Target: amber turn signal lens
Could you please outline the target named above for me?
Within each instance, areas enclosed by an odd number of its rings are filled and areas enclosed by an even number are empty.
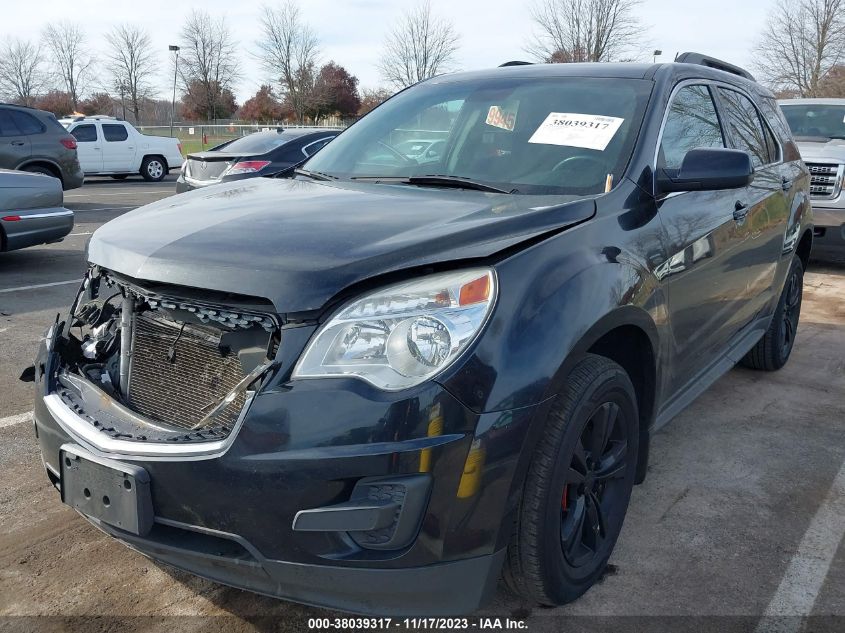
[[[479,278],[465,284],[461,287],[459,297],[459,306],[465,306],[485,301],[489,298],[490,288],[490,279],[488,275]]]

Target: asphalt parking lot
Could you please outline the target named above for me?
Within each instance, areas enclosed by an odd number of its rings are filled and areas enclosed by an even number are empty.
[[[636,488],[623,532],[605,579],[577,602],[561,609],[539,609],[520,603],[501,590],[483,615],[525,619],[529,630],[703,630],[790,631],[845,630],[845,264],[814,263],[807,274],[800,329],[791,361],[782,371],[770,374],[734,369],[655,437],[647,482]],[[111,630],[114,618],[121,618],[119,630],[306,630],[307,617],[339,615],[228,588],[157,565],[99,532],[62,503],[44,474],[28,414],[31,407],[31,386],[17,381],[21,369],[30,364],[40,334],[71,301],[85,266],[85,247],[92,232],[103,223],[135,207],[173,194],[175,175],[162,182],[95,180],[65,195],[66,206],[76,211],[76,229],[61,243],[0,255],[0,461],[3,484],[0,488],[0,617],[0,629],[76,630],[80,617],[100,616],[100,630]],[[182,616],[177,625],[162,616]]]

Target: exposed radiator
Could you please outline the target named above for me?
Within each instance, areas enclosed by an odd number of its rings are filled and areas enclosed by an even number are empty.
[[[210,327],[181,323],[140,313],[134,320],[128,398],[129,406],[148,418],[176,427],[189,429],[195,425],[221,401],[244,377],[243,369],[236,353],[222,354],[219,346],[220,332]],[[214,420],[215,426],[222,426],[227,433],[231,431],[245,403],[246,395],[242,393]]]

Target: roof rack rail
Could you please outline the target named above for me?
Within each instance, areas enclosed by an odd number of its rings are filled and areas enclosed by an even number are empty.
[[[751,81],[756,81],[753,75],[744,69],[740,67],[718,59],[713,57],[693,52],[686,52],[677,55],[674,61],[680,63],[685,63],[705,66],[727,72],[742,77]]]
[[[499,65],[500,68],[505,67],[518,66],[527,65],[531,65],[534,63],[532,62],[516,60],[503,63]]]
[[[38,108],[31,106],[20,104],[4,102],[0,102],[0,106],[9,106],[30,109],[37,110]]]

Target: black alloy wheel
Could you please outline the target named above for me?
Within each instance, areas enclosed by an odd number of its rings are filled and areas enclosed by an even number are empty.
[[[639,418],[636,394],[630,379],[622,367],[608,358],[587,354],[572,370],[545,420],[542,435],[531,455],[503,575],[506,586],[519,596],[537,604],[560,605],[576,599],[591,587],[603,574],[622,527],[636,475],[639,444]]]

